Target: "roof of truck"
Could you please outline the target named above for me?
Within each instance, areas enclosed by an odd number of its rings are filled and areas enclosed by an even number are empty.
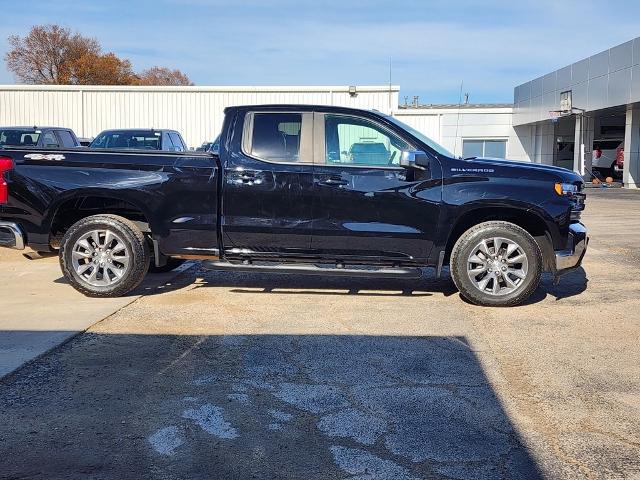
[[[0,127],[1,130],[44,130],[51,129],[68,130],[72,130],[69,128],[65,127],[43,126],[33,125],[29,125],[31,126],[14,126]]]
[[[370,109],[363,109],[348,107],[329,105],[305,104],[263,104],[259,105],[241,105],[228,107],[224,110],[236,109],[247,110],[274,110],[315,111],[343,113],[373,113],[379,115],[387,115],[383,112]]]

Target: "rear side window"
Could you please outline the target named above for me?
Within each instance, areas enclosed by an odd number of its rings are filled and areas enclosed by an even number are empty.
[[[77,146],[75,141],[73,137],[69,131],[65,130],[60,130],[57,132],[63,147],[67,147],[70,148],[75,147]]]
[[[273,162],[280,162],[287,163],[300,161],[300,148],[302,133],[302,113],[256,113],[251,116],[252,124],[248,153],[257,158]]]

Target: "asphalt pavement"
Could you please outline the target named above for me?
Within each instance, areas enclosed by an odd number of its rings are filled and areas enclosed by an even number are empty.
[[[434,479],[640,478],[640,262],[634,254],[640,245],[640,193],[590,193],[584,218],[592,237],[584,267],[567,276],[558,287],[547,276],[527,305],[506,309],[476,307],[463,301],[447,278],[438,281],[427,271],[421,281],[274,276],[207,272],[196,266],[132,302],[58,348],[0,380],[0,478],[8,478],[293,479]]]

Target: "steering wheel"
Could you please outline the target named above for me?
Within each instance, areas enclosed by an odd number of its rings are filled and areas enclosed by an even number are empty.
[[[393,161],[397,153],[397,151],[394,151],[391,155],[388,164],[389,166],[393,165]]]

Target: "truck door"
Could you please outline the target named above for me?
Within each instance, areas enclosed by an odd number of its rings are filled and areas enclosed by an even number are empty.
[[[222,218],[223,241],[226,255],[231,256],[241,253],[252,256],[297,255],[309,251],[311,240],[310,224],[313,183],[313,149],[312,145],[313,113],[289,111],[239,111],[231,143],[227,148],[221,148],[221,157],[224,167]]]
[[[440,166],[434,158],[431,166],[422,171],[400,167],[401,150],[416,150],[410,143],[388,128],[370,119],[355,116],[317,113],[315,117],[315,132],[314,197],[312,227],[312,249],[325,256],[369,258],[374,261],[382,260],[395,262],[422,261],[428,257],[435,238],[441,195]]]

